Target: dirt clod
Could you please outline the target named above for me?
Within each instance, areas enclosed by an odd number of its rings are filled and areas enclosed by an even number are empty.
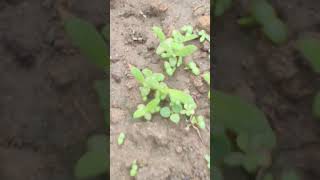
[[[198,17],[197,22],[197,24],[198,28],[203,29],[208,32],[210,32],[210,16],[206,15],[204,16],[202,16]]]

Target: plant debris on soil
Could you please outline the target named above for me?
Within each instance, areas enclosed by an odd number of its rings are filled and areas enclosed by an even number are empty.
[[[247,1],[234,1],[233,7],[223,15],[215,20],[215,64],[214,68],[215,74],[215,88],[238,95],[251,102],[255,103],[268,117],[269,121],[277,136],[278,145],[275,153],[272,169],[276,174],[286,168],[296,168],[302,176],[301,180],[311,180],[320,179],[320,169],[318,165],[320,161],[320,130],[319,121],[312,116],[312,105],[315,94],[319,88],[319,77],[315,75],[308,64],[307,60],[297,53],[295,44],[300,35],[310,33],[319,36],[319,28],[320,14],[315,7],[320,7],[319,1],[311,0],[295,0],[291,1],[271,1],[273,6],[279,11],[280,16],[287,25],[289,32],[289,41],[285,44],[281,46],[275,46],[263,36],[259,30],[242,29],[237,23],[238,18],[242,15],[241,12],[248,7]]]
[[[86,141],[89,135],[105,132],[103,117],[93,85],[94,80],[101,79],[102,74],[81,55],[72,45],[65,33],[58,9],[63,1],[41,0],[23,1],[0,1],[0,52],[1,56],[0,67],[0,122],[0,179],[7,180],[18,180],[22,179],[37,180],[51,179],[70,180],[74,179],[74,165],[81,155],[85,151]],[[98,28],[105,24],[105,6],[98,0],[89,1],[83,0],[68,1],[70,6],[63,9],[92,23]]]
[[[152,26],[158,26],[163,28],[166,34],[170,34],[174,30],[189,24],[200,29],[209,30],[210,23],[208,18],[209,14],[210,4],[208,0],[193,1],[189,0],[182,1],[154,0],[143,1],[137,0],[128,1],[124,0],[112,0],[111,5],[111,21],[110,25],[111,43],[111,84],[110,95],[111,99],[110,136],[110,176],[115,179],[131,179],[130,172],[132,162],[136,162],[138,167],[136,179],[140,180],[159,179],[209,179],[210,175],[207,162],[203,157],[210,152],[210,107],[208,97],[208,86],[190,72],[183,69],[183,67],[177,69],[174,75],[170,78],[166,75],[165,80],[168,86],[182,90],[188,89],[198,105],[197,114],[205,116],[208,129],[199,131],[204,142],[202,143],[196,130],[192,128],[186,130],[187,122],[181,121],[178,125],[155,114],[151,121],[134,120],[132,116],[138,104],[142,103],[137,81],[130,74],[129,63],[141,69],[148,68],[155,72],[166,74],[163,67],[163,62],[155,51],[159,43],[152,31]],[[198,50],[192,55],[192,59],[196,62],[202,73],[210,70],[210,63],[208,59],[208,52],[204,51],[202,45],[197,42]],[[126,139],[120,147],[117,142],[120,132],[126,133]]]

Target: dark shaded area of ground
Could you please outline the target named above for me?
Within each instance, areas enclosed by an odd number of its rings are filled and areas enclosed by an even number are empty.
[[[303,175],[303,180],[315,180],[320,179],[320,169],[318,165],[320,161],[320,125],[318,120],[312,117],[312,103],[313,97],[319,88],[319,76],[315,75],[307,64],[307,60],[301,57],[295,49],[295,42],[299,36],[305,33],[311,33],[319,36],[320,32],[319,26],[320,20],[320,13],[316,7],[320,7],[320,2],[316,0],[311,0],[271,1],[272,5],[276,8],[280,16],[289,27],[289,39],[288,43],[278,47],[271,44],[258,29],[253,30],[243,29],[237,25],[237,19],[244,14],[244,10],[248,7],[248,1],[236,1],[231,9],[222,17],[217,18],[214,23],[215,31],[216,31],[214,44],[215,62],[215,85],[217,89],[236,94],[256,104],[267,116],[278,137],[278,148],[275,154],[275,160],[273,164],[275,171],[287,167],[293,167],[298,169]]]
[[[9,1],[0,1],[0,180],[72,180],[74,163],[78,160],[84,151],[87,137],[92,134],[104,132],[103,116],[99,106],[98,99],[93,88],[93,80],[101,79],[102,74],[85,59],[72,45],[64,33],[60,17],[57,10],[61,6],[60,1],[46,0],[31,0]],[[105,9],[106,11],[105,1],[97,0],[90,1],[81,0],[77,1],[69,1],[70,5],[66,10],[91,22],[99,29],[106,22]]]

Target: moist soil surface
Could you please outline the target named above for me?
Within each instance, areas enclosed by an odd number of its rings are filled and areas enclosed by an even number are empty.
[[[141,180],[149,180],[153,179],[162,180],[166,179],[177,180],[209,179],[209,172],[204,156],[210,152],[209,140],[210,128],[209,116],[210,110],[207,95],[209,88],[203,81],[181,67],[176,71],[173,77],[166,76],[165,81],[169,86],[181,90],[188,89],[195,99],[198,105],[197,114],[205,115],[207,128],[200,131],[203,143],[194,128],[186,130],[187,122],[183,120],[177,125],[166,119],[162,118],[158,115],[154,115],[151,121],[135,120],[131,117],[138,104],[143,103],[139,90],[137,81],[130,75],[129,64],[133,65],[141,69],[148,68],[155,72],[164,73],[163,62],[155,52],[159,43],[152,33],[152,26],[161,26],[168,35],[173,29],[179,29],[184,25],[190,24],[194,26],[198,25],[198,18],[209,14],[209,0],[186,0],[182,1],[174,0],[153,1],[129,0],[113,0],[111,4],[111,20],[110,24],[111,44],[111,93],[110,146],[110,175],[112,179],[131,179],[129,175],[131,163],[136,159],[139,167],[136,179]],[[199,50],[192,55],[193,60],[199,65],[201,72],[209,71],[210,65],[208,58],[208,52],[201,50],[200,43],[196,40]],[[117,137],[122,132],[126,134],[126,140],[120,147],[117,143]]]
[[[214,22],[215,36],[214,42],[215,80],[215,88],[227,92],[241,96],[248,101],[256,104],[267,116],[272,127],[277,135],[278,145],[276,152],[274,153],[273,168],[275,172],[289,167],[295,168],[301,172],[302,176],[302,180],[315,180],[320,179],[320,168],[318,164],[320,161],[320,129],[319,120],[312,117],[312,103],[314,95],[319,89],[319,75],[314,74],[306,59],[302,57],[296,50],[295,43],[298,37],[306,33],[315,35],[319,37],[320,33],[319,25],[320,19],[320,13],[317,7],[320,7],[320,2],[315,0],[288,0],[277,1],[270,1],[277,11],[281,19],[288,25],[289,33],[289,41],[283,45],[275,46],[265,38],[259,29],[245,29],[241,28],[236,24],[239,17],[245,15],[245,11],[248,7],[248,1],[234,1],[233,7],[229,10],[221,17],[217,18]]]
[[[57,9],[62,7],[59,1],[46,0],[10,1],[5,0],[0,2],[0,96],[0,179],[7,180],[73,180],[73,170],[75,163],[85,150],[87,137],[92,134],[105,132],[103,121],[103,117],[93,85],[94,80],[101,79],[102,74],[94,67],[74,48],[65,34],[59,14]],[[93,23],[98,29],[105,23],[105,1],[94,0],[89,2],[85,0],[69,1],[69,6],[64,9],[75,15]]]

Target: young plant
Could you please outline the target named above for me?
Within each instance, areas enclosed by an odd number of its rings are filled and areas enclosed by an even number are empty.
[[[130,65],[131,73],[135,78],[142,86],[140,88],[147,88],[148,93],[141,93],[143,100],[147,100],[144,98],[148,98],[148,94],[149,95],[153,94],[154,98],[145,105],[144,104],[140,104],[135,112],[134,111],[133,118],[135,119],[143,117],[147,120],[151,120],[153,114],[160,111],[160,115],[165,118],[169,118],[173,122],[177,124],[181,120],[180,115],[184,115],[191,118],[195,113],[195,109],[198,107],[193,98],[189,93],[179,90],[170,88],[163,82],[164,78],[163,74],[158,73],[154,73],[148,69],[140,70],[134,66]],[[169,102],[169,106],[160,107],[161,102]],[[195,124],[198,125],[203,126],[202,122]]]
[[[200,42],[202,43],[207,40],[209,43],[210,41],[210,35],[209,35],[203,30],[202,30],[198,32],[198,34],[200,37]]]
[[[124,142],[126,136],[125,135],[123,132],[121,132],[118,137],[117,141],[118,145],[122,145]]]
[[[183,35],[180,31],[174,30],[172,33],[172,37],[166,38],[165,34],[164,33],[160,27],[155,26],[152,30],[157,38],[159,39],[160,43],[157,49],[156,48],[156,53],[159,55],[165,60],[164,65],[165,70],[168,75],[171,76],[173,75],[177,67],[180,67],[183,62],[183,58],[190,55],[197,50],[197,47],[193,45],[184,45],[185,42],[198,38],[198,36],[192,33],[193,29],[189,26],[186,26],[182,28],[182,29],[184,33]]]
[[[135,177],[137,175],[138,171],[138,166],[136,161],[137,160],[133,161],[132,166],[131,164],[130,175],[131,177]]]

